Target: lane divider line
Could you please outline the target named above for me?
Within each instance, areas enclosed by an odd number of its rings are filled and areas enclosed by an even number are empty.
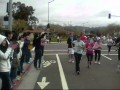
[[[61,55],[68,55],[68,53],[58,53],[57,54]],[[56,53],[52,53],[48,54],[43,54],[46,55],[56,55],[56,54]],[[117,56],[119,54],[109,54],[109,57],[111,55]],[[108,54],[101,54],[104,55],[108,55]]]
[[[60,59],[57,53],[56,56],[58,64],[60,74],[62,86],[63,88],[63,90],[69,90],[68,87],[67,83],[64,72],[62,66],[61,61],[60,63]]]
[[[113,60],[112,59],[102,54],[101,55],[109,60]]]
[[[69,51],[67,50],[43,50],[46,51]],[[100,50],[103,51],[109,51],[107,50]],[[117,51],[115,50],[110,50],[113,51]]]

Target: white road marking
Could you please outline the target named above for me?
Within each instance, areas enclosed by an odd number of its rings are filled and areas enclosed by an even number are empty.
[[[60,59],[57,53],[56,56],[58,64],[60,75],[62,84],[63,90],[68,90],[68,86],[67,83],[63,69],[61,64]]]
[[[43,50],[46,51],[69,51],[67,50]],[[103,51],[109,51],[107,50],[100,50]],[[115,50],[110,50],[113,51],[117,51]]]
[[[112,60],[112,59],[102,54],[101,53],[102,56],[110,60]]]
[[[43,67],[47,67],[51,65],[52,64],[48,61],[47,61],[43,63]]]
[[[61,55],[68,55],[68,53],[58,53],[57,54]],[[48,54],[43,54],[46,55],[56,55],[56,54],[56,53],[52,53]],[[109,54],[110,57],[110,55],[115,55],[115,56],[119,54]],[[108,54],[101,54],[104,55],[108,55]]]
[[[44,89],[50,82],[46,82],[46,77],[43,77],[41,82],[37,82],[37,84],[42,88],[40,89]]]
[[[106,54],[102,54],[104,55],[108,55],[108,56],[112,55],[116,55],[115,56],[119,54],[108,54],[110,55]]]

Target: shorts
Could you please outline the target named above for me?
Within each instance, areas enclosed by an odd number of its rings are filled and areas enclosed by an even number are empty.
[[[74,49],[72,48],[68,48],[68,54],[74,54]]]

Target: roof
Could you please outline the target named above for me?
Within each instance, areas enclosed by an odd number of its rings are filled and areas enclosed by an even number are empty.
[[[40,33],[44,31],[45,30],[42,29],[38,30],[25,30],[22,32],[26,32],[35,33]]]

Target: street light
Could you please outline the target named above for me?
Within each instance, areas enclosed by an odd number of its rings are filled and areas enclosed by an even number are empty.
[[[50,29],[49,18],[49,4],[53,2],[54,0],[50,1],[48,3],[48,20],[47,29]],[[48,31],[48,38],[50,41],[49,33]]]
[[[49,4],[53,2],[54,0],[50,1],[48,3],[48,26],[47,24],[48,28],[50,28],[49,21]]]

